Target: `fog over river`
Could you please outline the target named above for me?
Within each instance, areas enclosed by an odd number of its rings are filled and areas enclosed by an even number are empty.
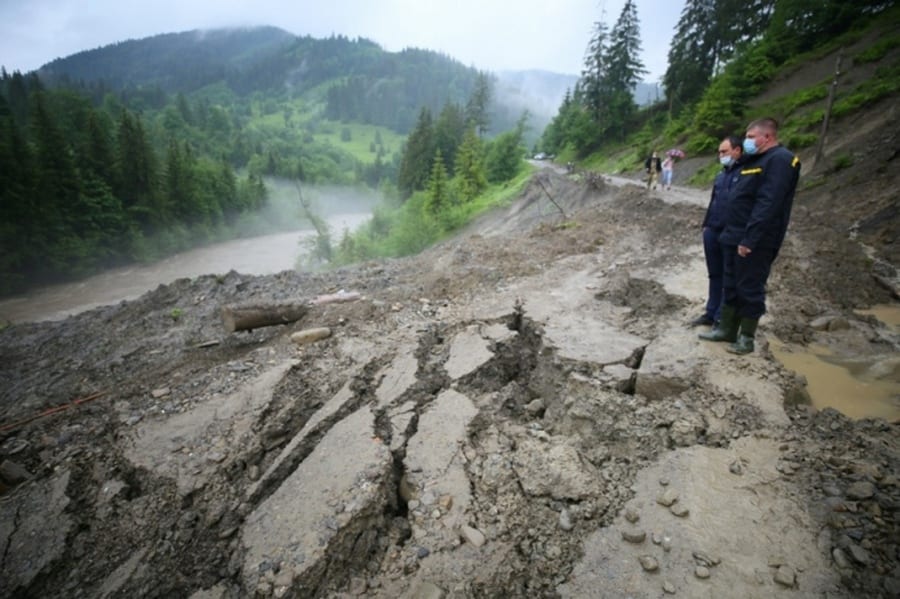
[[[0,322],[9,321],[16,323],[30,321],[57,320],[96,307],[138,297],[162,284],[167,284],[179,278],[191,278],[206,274],[224,274],[231,270],[246,274],[272,274],[294,268],[298,258],[305,250],[301,240],[314,237],[314,231],[308,228],[292,232],[272,234],[220,243],[174,255],[156,263],[116,268],[77,282],[49,286],[0,301]],[[333,243],[337,241],[345,229],[354,230],[371,216],[370,212],[348,212],[325,216],[331,230]]]

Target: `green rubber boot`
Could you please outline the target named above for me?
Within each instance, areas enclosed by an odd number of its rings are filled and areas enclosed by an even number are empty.
[[[736,342],[738,333],[739,322],[735,308],[727,304],[723,304],[721,312],[721,317],[718,326],[709,331],[698,334],[698,337],[703,340],[717,342],[728,342],[732,343]]]
[[[728,352],[739,355],[751,354],[754,350],[754,338],[758,323],[758,319],[741,318],[740,323],[740,332],[736,341],[726,348]]]

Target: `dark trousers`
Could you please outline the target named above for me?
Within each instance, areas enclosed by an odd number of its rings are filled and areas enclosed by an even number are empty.
[[[737,253],[737,246],[722,244],[724,263],[723,288],[724,294],[724,303],[734,307],[740,318],[759,319],[765,312],[765,285],[770,272],[772,263],[777,255],[777,250],[773,248],[756,248],[747,257],[740,257]]]
[[[722,248],[718,240],[720,234],[722,230],[709,227],[703,227],[703,243],[709,282],[708,283],[708,292],[705,315],[714,321],[718,322],[720,318],[721,306],[723,295],[723,277],[724,269]]]

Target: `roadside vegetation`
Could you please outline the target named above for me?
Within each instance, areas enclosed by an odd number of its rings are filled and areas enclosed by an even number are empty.
[[[838,120],[897,92],[900,85],[900,61],[898,57],[900,9],[894,2],[849,3],[832,0],[811,4],[802,0],[757,0],[749,5],[728,0],[687,0],[669,51],[669,66],[662,80],[667,91],[666,100],[639,110],[616,102],[622,83],[631,81],[621,73],[640,72],[643,66],[623,59],[617,49],[633,24],[626,7],[611,32],[605,23],[597,22],[580,81],[563,102],[556,118],[545,131],[539,148],[558,155],[562,161],[577,161],[583,167],[617,173],[638,170],[652,149],[680,147],[690,156],[712,155],[722,136],[741,133],[748,120],[763,114],[773,116],[781,122],[780,138],[794,150],[817,145],[833,73],[808,86],[760,103],[757,99],[769,86],[801,65],[828,55],[869,36],[878,35],[878,41],[844,57],[844,67],[864,68],[867,63],[881,62],[871,75],[840,87],[830,117]],[[688,183],[708,184],[719,170],[711,157],[710,164],[693,175]]]

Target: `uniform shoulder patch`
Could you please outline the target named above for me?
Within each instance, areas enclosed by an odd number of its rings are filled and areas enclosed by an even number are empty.
[[[793,168],[796,168],[800,163],[799,157],[795,156],[794,157],[791,164],[792,169]]]

